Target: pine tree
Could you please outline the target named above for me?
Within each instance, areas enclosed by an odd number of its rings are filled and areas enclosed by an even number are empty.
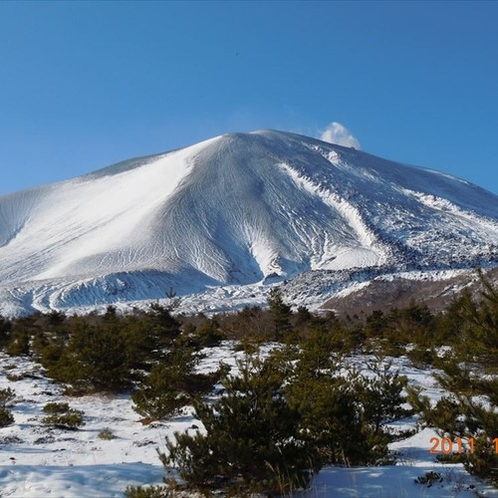
[[[205,429],[205,434],[198,432],[193,435],[175,433],[175,440],[167,440],[168,456],[161,455],[165,466],[176,465],[180,470],[180,475],[188,484],[200,489],[211,489],[224,488],[236,492],[288,493],[307,485],[311,476],[313,465],[312,450],[300,436],[299,429],[300,416],[297,410],[291,407],[283,395],[283,385],[285,381],[285,373],[280,362],[273,357],[264,360],[246,357],[245,361],[238,363],[240,376],[227,376],[222,382],[226,392],[215,404],[196,403],[196,412]]]
[[[270,290],[267,301],[275,330],[275,338],[278,339],[282,338],[282,334],[291,328],[290,318],[292,314],[291,307],[284,302],[281,290],[275,287]]]
[[[210,374],[195,373],[195,368],[198,363],[199,358],[194,349],[183,346],[181,347],[173,347],[166,357],[155,365],[148,376],[143,380],[140,386],[132,395],[135,411],[145,417],[156,420],[161,420],[176,415],[183,406],[193,403],[197,397],[210,391],[215,383],[226,369],[222,367],[217,371]]]

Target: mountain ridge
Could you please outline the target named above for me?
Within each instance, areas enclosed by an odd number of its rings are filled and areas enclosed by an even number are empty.
[[[123,161],[86,175],[0,197],[0,296],[7,303],[3,309],[69,309],[76,306],[161,298],[172,287],[182,296],[222,286],[249,286],[291,279],[307,271],[348,271],[359,268],[431,269],[474,266],[478,263],[494,264],[498,256],[498,197],[466,181],[438,171],[397,163],[353,149],[292,133],[269,130],[246,133],[229,133],[177,150]]]

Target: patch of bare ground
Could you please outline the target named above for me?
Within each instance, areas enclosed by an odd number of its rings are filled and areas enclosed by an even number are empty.
[[[336,296],[327,300],[322,307],[323,310],[333,310],[339,315],[347,315],[361,317],[369,315],[372,311],[377,310],[387,312],[394,308],[403,308],[414,302],[426,304],[433,311],[439,311],[445,308],[458,294],[463,289],[468,287],[473,295],[479,295],[482,290],[482,286],[477,271],[469,271],[444,279],[433,279],[428,276],[423,279],[411,279],[398,276],[387,278],[383,276],[375,278],[365,286],[344,296]],[[483,273],[494,286],[498,283],[498,267]]]

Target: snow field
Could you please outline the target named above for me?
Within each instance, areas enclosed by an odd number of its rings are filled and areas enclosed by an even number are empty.
[[[52,497],[69,498],[94,497],[98,498],[121,497],[127,485],[161,484],[165,472],[157,455],[157,450],[164,451],[164,439],[176,431],[195,430],[192,426],[198,424],[187,407],[184,414],[166,422],[143,425],[134,411],[129,396],[98,396],[68,397],[61,394],[61,389],[43,376],[37,365],[26,359],[9,357],[2,353],[0,357],[0,388],[10,387],[17,393],[13,410],[16,424],[0,429],[0,497],[33,498]],[[461,465],[438,463],[429,452],[434,431],[425,427],[409,438],[391,444],[389,448],[397,454],[397,464],[392,466],[347,468],[335,467],[324,468],[312,482],[308,491],[295,495],[303,498],[328,497],[348,498],[449,497],[469,498],[477,496],[469,486],[474,485],[484,497],[498,496],[498,490],[477,481],[466,473]],[[78,431],[65,431],[47,428],[41,425],[44,404],[55,401],[68,402],[72,408],[83,410],[85,414],[85,425]],[[411,385],[418,386],[435,402],[443,395],[430,371],[423,371],[413,367],[405,357],[391,359],[394,367],[407,376]],[[217,348],[206,348],[203,352],[207,354],[200,364],[200,371],[212,371],[222,361],[234,367],[236,358],[244,356],[242,352],[233,353],[233,344],[228,342]],[[413,482],[430,471],[441,473],[444,481],[429,487]],[[393,429],[402,430],[416,427],[416,417],[392,423]],[[363,368],[369,358],[355,357],[347,361],[352,365]],[[112,431],[116,439],[104,440],[97,436],[104,428]],[[262,350],[263,355],[276,345],[269,344]],[[6,375],[22,377],[16,381],[9,381]]]
[[[1,312],[10,314],[51,309],[73,310],[82,307],[162,298],[171,286],[181,295],[201,294],[216,286],[253,286],[273,280],[289,280],[309,270],[349,270],[392,266],[430,270],[494,264],[498,256],[498,197],[476,186],[445,174],[388,161],[362,152],[291,133],[268,131],[227,134],[180,150],[127,161],[85,176],[0,197],[0,280]]]

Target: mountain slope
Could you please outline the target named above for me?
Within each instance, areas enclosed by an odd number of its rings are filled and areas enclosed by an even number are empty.
[[[274,131],[260,131],[252,133],[224,135],[177,151],[124,162],[81,177],[0,197],[0,293],[6,313],[27,309],[43,309],[162,297],[171,286],[181,294],[197,292],[211,286],[252,284],[274,278],[290,278],[305,271],[388,267],[409,268],[462,267],[495,261],[498,245],[498,197],[465,181],[439,172],[398,164],[362,152],[294,134]]]

